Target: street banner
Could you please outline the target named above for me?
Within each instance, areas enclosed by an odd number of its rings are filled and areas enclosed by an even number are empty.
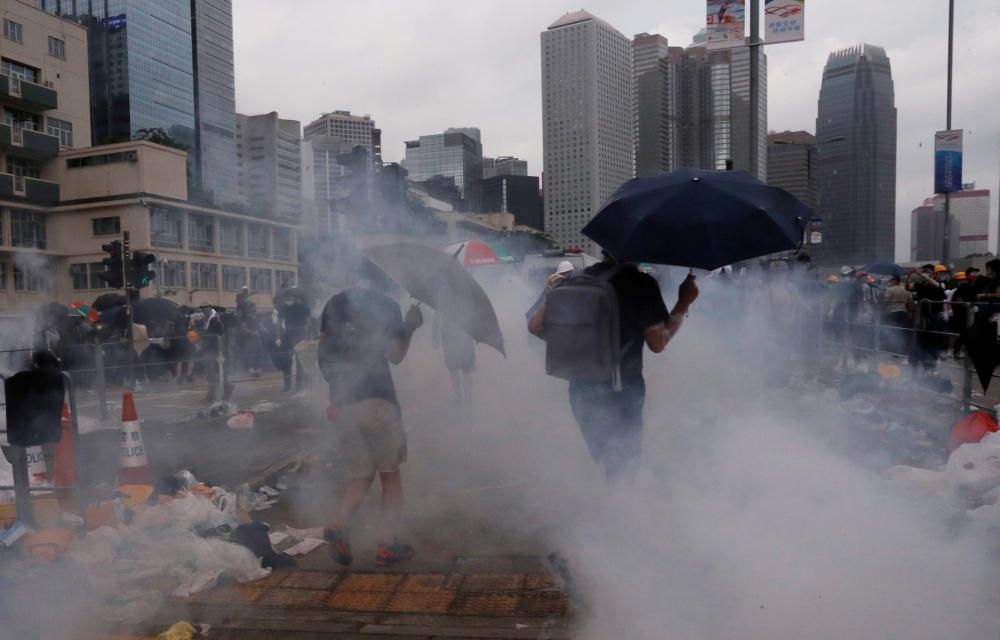
[[[707,13],[706,28],[707,34],[706,49],[724,49],[743,45],[745,34],[745,0],[707,0]]]
[[[805,30],[805,19],[804,8],[805,0],[765,0],[765,13],[766,17],[765,26],[765,40],[767,44],[771,44],[804,40]]]
[[[951,130],[949,131],[940,131],[935,134],[935,193],[941,194],[956,192],[962,189],[963,130]]]

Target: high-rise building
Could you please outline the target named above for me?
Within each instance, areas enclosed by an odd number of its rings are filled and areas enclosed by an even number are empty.
[[[195,147],[194,152],[200,191],[217,205],[236,203],[240,198],[235,159],[236,153],[236,123],[232,9],[232,0],[192,0],[191,5],[193,53],[195,133]]]
[[[544,167],[545,176],[544,203],[545,230],[562,247],[579,247],[597,254],[598,246],[580,232],[611,194],[634,175],[633,55],[631,41],[606,22],[583,10],[564,15],[549,26],[541,35]]]
[[[521,160],[515,157],[507,156],[502,157],[490,158],[483,158],[483,179],[487,179],[499,176],[528,176],[528,165],[526,160]]]
[[[667,39],[660,35],[643,33],[633,38],[634,82],[634,96],[636,112],[635,135],[635,153],[636,175],[640,177],[654,176],[672,171],[679,167],[680,144],[680,124],[678,116],[678,103],[681,99],[680,70],[678,51],[671,52]]]
[[[956,222],[961,226],[951,229],[951,239],[956,242],[949,255],[955,259],[978,254],[986,254],[989,250],[990,189],[976,189],[975,183],[964,184],[962,190],[951,194],[950,201],[950,212],[954,225]],[[918,238],[914,230],[919,215],[927,216],[929,212],[941,212],[939,218],[943,221],[943,216],[945,197],[939,194],[926,199],[921,207],[916,208],[912,215],[911,237],[917,241],[911,247],[920,247],[921,254],[931,252],[940,259],[943,239],[938,238],[938,244],[935,248],[927,232]]]
[[[241,199],[246,202],[248,211],[254,215],[284,222],[298,223],[301,219],[303,182],[301,148],[301,126],[299,121],[280,119],[275,111],[267,114],[249,116],[237,113],[238,182],[241,192]]]
[[[477,189],[483,175],[483,161],[479,130],[474,128],[453,128],[440,134],[424,135],[415,140],[405,141],[405,157],[404,164],[410,182],[424,182],[440,176],[452,181],[464,203],[467,210],[476,210],[478,206]]]
[[[529,227],[540,231],[544,230],[544,208],[539,188],[539,179],[535,176],[509,175],[499,175],[482,181],[482,201],[481,210],[486,213],[513,213],[516,225]]]
[[[893,260],[895,251],[895,217],[897,117],[890,61],[882,47],[864,44],[831,53],[825,68],[819,97],[816,135],[820,156],[819,186],[821,195],[820,213],[824,226],[822,260],[832,263],[859,264],[875,260]]]
[[[87,3],[80,0],[34,0],[37,7],[88,27],[93,144],[102,144],[132,139],[142,129],[160,129],[189,151],[189,180],[202,198],[209,197],[217,204],[224,204],[238,197],[238,182],[235,175],[235,99],[231,0],[119,0]]]
[[[786,132],[768,134],[768,184],[784,189],[796,197],[808,207],[815,210],[818,202],[817,191],[817,153],[815,136],[805,131],[784,131]]]
[[[348,111],[341,110],[324,114],[304,128],[304,138],[312,143],[314,154],[316,201],[319,205],[348,197],[357,189],[361,189],[367,201],[371,203],[375,172],[381,165],[381,132],[370,115],[353,115]]]
[[[940,262],[943,258],[945,215],[943,205],[937,208],[930,198],[925,204],[913,210],[911,217],[911,235],[910,260],[914,262]],[[961,223],[952,214],[950,227],[949,254],[953,256],[960,256],[959,239],[960,235],[963,231]]]

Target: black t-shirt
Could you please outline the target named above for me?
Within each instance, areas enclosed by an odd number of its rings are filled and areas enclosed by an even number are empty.
[[[615,289],[618,301],[621,330],[621,344],[625,350],[621,363],[621,374],[623,384],[642,381],[643,351],[645,344],[644,334],[645,330],[669,319],[669,313],[662,297],[658,283],[653,277],[640,271],[634,265],[625,265],[610,281]],[[584,271],[589,275],[598,275],[614,267],[603,263],[589,267]]]
[[[368,289],[351,289],[334,296],[328,301],[321,314],[321,337],[318,350],[319,365],[330,387],[330,401],[333,406],[343,406],[368,399],[383,399],[399,406],[386,352],[393,341],[405,339],[406,333],[400,308],[396,302],[383,294]]]

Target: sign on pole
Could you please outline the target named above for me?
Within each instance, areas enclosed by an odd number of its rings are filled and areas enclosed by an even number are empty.
[[[743,45],[745,36],[745,0],[707,0],[707,6],[706,29],[707,33],[706,49],[723,49]]]
[[[771,44],[804,40],[805,30],[805,17],[804,8],[805,0],[766,0],[765,7],[766,22],[765,26],[766,32],[766,43]]]
[[[948,130],[935,133],[935,193],[942,194],[960,191],[962,187],[962,169],[963,135],[963,130]]]

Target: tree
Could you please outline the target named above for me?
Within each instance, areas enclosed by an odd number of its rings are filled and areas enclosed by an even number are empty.
[[[134,136],[133,140],[142,140],[181,150],[188,150],[187,146],[178,142],[163,129],[158,127],[153,128],[147,128],[139,129]]]

